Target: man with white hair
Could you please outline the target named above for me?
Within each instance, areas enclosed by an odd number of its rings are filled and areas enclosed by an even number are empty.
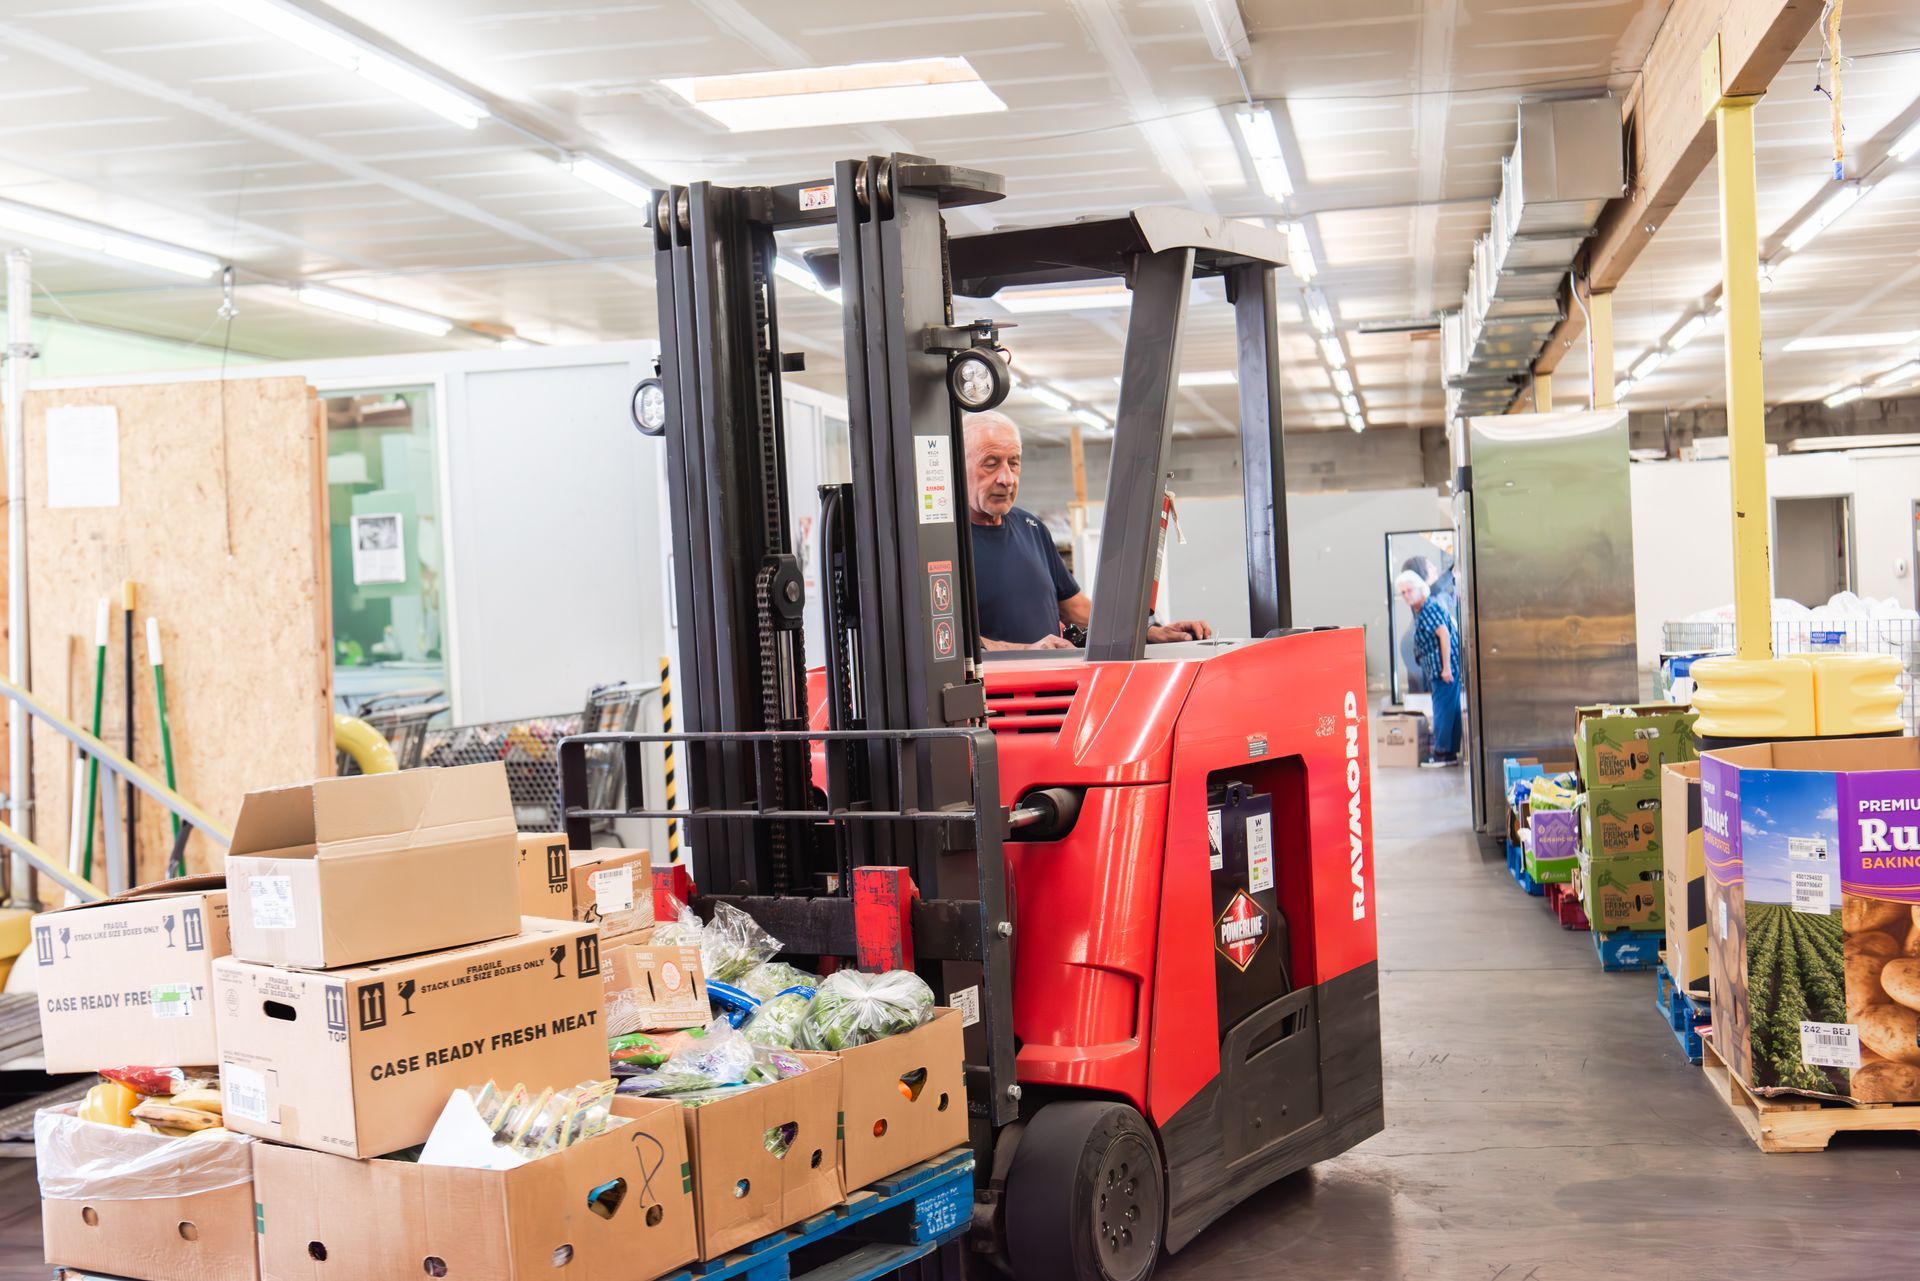
[[[1426,767],[1443,767],[1459,763],[1461,706],[1458,658],[1459,649],[1450,612],[1439,598],[1432,594],[1425,577],[1413,569],[1405,569],[1395,579],[1397,593],[1413,615],[1416,654],[1432,698],[1431,758],[1421,764]]]
[[[1003,413],[970,414],[965,425],[967,484],[979,619],[983,646],[989,650],[1073,648],[1060,632],[1063,623],[1085,628],[1091,617],[1093,603],[1064,564],[1044,523],[1015,504],[1020,481],[1021,443],[1018,426]],[[1147,628],[1147,641],[1156,642],[1211,638],[1212,629],[1204,622],[1194,620]]]

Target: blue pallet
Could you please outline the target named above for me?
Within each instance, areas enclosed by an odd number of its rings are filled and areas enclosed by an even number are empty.
[[[1701,1039],[1698,1028],[1710,1021],[1710,1013],[1705,1003],[1678,989],[1666,965],[1660,964],[1656,969],[1656,1007],[1665,1019],[1690,1063],[1700,1065],[1702,1058]]]
[[[813,1277],[835,1281],[877,1281],[960,1237],[971,1225],[974,1191],[972,1150],[960,1147],[856,1191],[838,1206],[721,1257],[669,1275],[660,1281],[806,1281]],[[799,1274],[793,1271],[793,1255],[804,1247],[844,1244],[845,1250]],[[910,1212],[864,1231],[856,1230],[877,1216],[904,1208]]]
[[[1618,930],[1610,933],[1594,932],[1592,936],[1596,952],[1605,971],[1652,971],[1659,965],[1659,950],[1665,936],[1658,932]]]
[[[1526,893],[1533,896],[1540,896],[1544,894],[1544,886],[1533,878],[1525,868],[1523,847],[1515,842],[1508,842],[1506,849],[1507,870]]]

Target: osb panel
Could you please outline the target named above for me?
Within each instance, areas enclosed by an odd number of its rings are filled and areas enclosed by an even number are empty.
[[[152,673],[146,657],[146,619],[159,619],[179,792],[230,830],[248,791],[332,773],[330,632],[323,423],[313,391],[298,377],[33,392],[26,404],[31,687],[84,727],[91,718],[96,608],[101,597],[111,600],[102,738],[124,751],[125,691],[123,584],[135,584],[134,699],[135,761],[164,778]],[[103,404],[118,409],[121,504],[107,509],[48,509],[45,422],[49,407]],[[69,849],[73,755],[65,741],[42,725],[34,732],[35,836],[43,848],[62,857]],[[140,798],[136,882],[163,876],[172,833],[162,807]],[[219,870],[220,848],[196,836],[188,844],[189,871]],[[96,833],[94,879],[104,885],[104,839]]]

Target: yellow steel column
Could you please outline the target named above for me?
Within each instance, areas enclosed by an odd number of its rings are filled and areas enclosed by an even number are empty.
[[[1590,403],[1595,410],[1616,408],[1614,352],[1611,299],[1611,291],[1590,294],[1588,301],[1589,320],[1588,335],[1591,392]]]
[[[1550,372],[1540,372],[1533,375],[1534,410],[1540,413],[1548,413],[1553,411],[1552,389],[1552,376]]]
[[[1736,656],[1744,660],[1763,660],[1773,657],[1771,630],[1770,509],[1766,464],[1753,115],[1757,97],[1722,98],[1714,105],[1718,142],[1728,427],[1733,523],[1733,553]]]

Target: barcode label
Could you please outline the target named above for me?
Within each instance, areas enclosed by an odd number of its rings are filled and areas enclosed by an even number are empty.
[[[255,929],[268,930],[293,930],[296,924],[290,876],[255,876],[249,880],[249,894],[252,924]]]
[[[633,867],[629,865],[594,871],[589,878],[594,894],[597,911],[602,918],[613,913],[630,911],[634,906]]]
[[[266,1077],[262,1072],[238,1064],[226,1063],[222,1066],[223,1105],[226,1112],[234,1116],[261,1123],[269,1123],[269,1106]]]
[[[1793,860],[1824,861],[1828,856],[1828,847],[1824,837],[1788,837],[1788,857]]]
[[[1829,915],[1831,911],[1829,878],[1824,872],[1795,870],[1791,873],[1792,909],[1796,913],[1820,915]]]
[[[185,1019],[193,1016],[192,986],[184,984],[171,984],[152,987],[149,993],[149,1005],[152,1016],[157,1019]]]
[[[980,1022],[980,988],[976,985],[948,994],[948,1006],[961,1014],[963,1028],[975,1025]]]
[[[1861,1062],[1857,1028],[1851,1024],[1837,1024],[1803,1021],[1800,1025],[1801,1059],[1809,1066],[1859,1069]]]
[[[1723,898],[1718,901],[1718,937],[1724,941],[1729,937],[1729,910],[1727,900]]]

